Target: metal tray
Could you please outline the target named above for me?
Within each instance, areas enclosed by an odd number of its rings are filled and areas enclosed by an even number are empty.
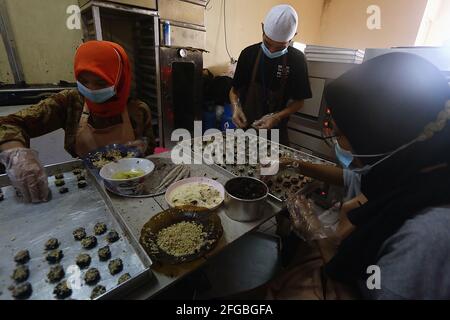
[[[269,149],[273,145],[277,145],[280,156],[291,157],[300,160],[317,164],[321,164],[336,165],[333,163],[309,154],[280,144],[276,144],[267,140],[266,141]],[[214,164],[215,167],[218,167],[219,171],[225,171],[230,173],[234,176],[238,176],[245,177],[249,176],[253,177],[260,178],[258,165],[252,165],[247,163],[245,164]],[[278,202],[285,202],[287,199],[287,195],[292,192],[292,187],[286,188],[278,183],[274,183],[273,187],[269,187],[269,195]],[[289,168],[279,172],[275,177],[271,178],[271,180],[275,181],[277,177],[289,173],[293,175],[300,175],[293,169]],[[202,156],[194,152],[193,148],[194,142],[204,140],[201,136],[200,138],[195,138],[190,141],[192,154],[194,158],[201,159]],[[306,177],[299,182],[304,182],[298,186],[302,189],[315,180]],[[275,187],[281,189],[281,191],[275,191]],[[254,136],[254,137],[264,141],[265,139]],[[224,146],[223,150],[225,157],[226,149]],[[187,142],[183,141],[180,144]],[[224,135],[224,142],[226,138]]]
[[[90,299],[91,292],[93,287],[84,283],[83,277],[86,269],[78,271],[75,262],[76,256],[81,253],[88,253],[92,260],[89,268],[93,267],[99,270],[101,278],[98,284],[105,286],[107,292],[96,299],[119,298],[129,291],[150,280],[152,276],[150,269],[152,262],[126,224],[116,212],[107,194],[88,170],[84,170],[88,186],[82,190],[77,187],[77,180],[71,170],[83,167],[81,160],[61,164],[53,165],[46,168],[49,178],[49,185],[51,192],[51,199],[48,203],[36,204],[24,204],[17,198],[14,188],[9,185],[9,180],[6,175],[0,176],[0,183],[5,199],[0,204],[0,272],[0,299],[13,299],[8,287],[15,284],[10,277],[15,267],[14,256],[20,250],[27,249],[30,253],[31,259],[27,264],[30,271],[30,275],[27,281],[31,283],[34,292],[29,299],[47,300],[54,299],[53,290],[56,285],[47,281],[47,274],[51,266],[45,259],[46,253],[44,249],[44,244],[48,239],[53,237],[58,239],[60,243],[59,249],[63,251],[64,256],[60,263],[64,268],[66,274],[64,280],[72,279],[81,275],[81,288],[72,288],[71,299]],[[97,237],[98,244],[95,248],[88,250],[82,248],[80,242],[74,240],[72,231],[79,227],[85,228],[87,235],[93,235],[93,227],[98,222],[104,222],[110,230],[116,230],[120,236],[120,240],[112,244],[108,244],[106,240],[106,233]],[[110,246],[111,254],[111,259],[121,258],[123,265],[123,270],[120,274],[113,276],[108,271],[108,261],[102,263],[98,257],[98,249],[106,245]],[[54,173],[64,173],[65,186],[70,190],[65,194],[60,194],[55,184]],[[129,273],[133,278],[117,286],[118,278],[125,273]]]

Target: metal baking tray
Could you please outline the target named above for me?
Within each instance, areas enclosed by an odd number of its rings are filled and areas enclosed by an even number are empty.
[[[276,144],[265,139],[254,136],[254,137],[267,142],[268,146],[268,150],[272,145],[277,145],[280,156],[291,157],[300,160],[317,164],[336,165],[333,163],[301,151],[279,144]],[[258,173],[258,165],[244,164],[214,164],[214,166],[220,170],[223,170],[230,173],[234,176],[240,176],[245,177],[250,176],[258,178],[260,177]],[[293,192],[292,186],[288,187],[283,186],[284,181],[280,183],[276,183],[269,187],[270,196],[278,202],[286,202],[288,194]],[[277,177],[287,174],[301,176],[293,169],[288,168],[280,171],[274,178],[270,179],[275,182]],[[195,152],[193,148],[194,142],[199,141],[203,141],[202,137],[198,138],[195,138],[190,141],[193,158],[200,159],[203,157]],[[309,184],[314,182],[314,179],[306,177],[299,181],[304,183],[299,184],[300,190],[307,186]],[[225,146],[223,149],[224,157],[227,152]],[[244,147],[238,146],[236,148],[242,148]],[[206,147],[204,143],[202,147]],[[234,149],[234,154],[237,152]],[[226,138],[224,135],[224,142]],[[186,142],[184,140],[181,144]]]
[[[25,204],[21,202],[6,175],[0,176],[0,186],[4,195],[4,201],[0,202],[0,299],[5,300],[13,299],[9,287],[15,283],[10,277],[15,267],[14,256],[19,250],[27,249],[30,253],[31,260],[26,264],[29,268],[30,275],[27,281],[32,285],[33,293],[29,299],[47,300],[56,299],[53,293],[56,283],[49,283],[46,276],[51,266],[45,259],[46,253],[43,246],[47,240],[54,237],[58,239],[60,243],[59,249],[63,251],[64,256],[60,263],[64,268],[66,274],[64,280],[72,280],[81,275],[81,288],[72,288],[70,299],[82,300],[89,299],[94,286],[88,286],[83,279],[84,274],[88,268],[83,270],[76,269],[75,260],[77,255],[81,253],[88,253],[91,257],[91,264],[89,268],[93,267],[99,270],[101,278],[98,284],[105,286],[107,291],[96,299],[118,298],[123,297],[128,292],[151,280],[152,276],[150,269],[152,262],[126,224],[116,212],[107,194],[88,170],[84,171],[88,186],[80,190],[77,185],[77,179],[72,172],[75,168],[83,168],[82,161],[74,161],[46,167],[51,195],[51,199],[48,203],[34,204]],[[93,228],[97,222],[104,222],[109,230],[116,230],[120,236],[120,240],[111,244],[107,244],[106,233],[97,237],[98,245],[90,250],[83,249],[80,242],[74,240],[72,233],[74,229],[81,227],[85,228],[87,235],[94,235]],[[113,277],[108,270],[108,262],[119,257],[123,263],[123,271]],[[64,173],[65,186],[70,190],[65,194],[60,194],[54,182],[56,173]],[[111,259],[105,262],[101,262],[98,257],[98,249],[106,245],[110,245]],[[118,278],[125,273],[129,273],[132,278],[118,286]]]

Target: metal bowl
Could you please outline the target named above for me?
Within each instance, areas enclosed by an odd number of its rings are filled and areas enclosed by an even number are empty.
[[[244,222],[248,222],[261,219],[263,215],[263,207],[269,193],[269,189],[265,183],[255,178],[247,177],[238,177],[229,180],[225,185],[225,196],[224,205],[227,216],[235,221]],[[236,186],[240,186],[249,188],[252,184],[261,189],[261,195],[256,197],[250,197],[246,198],[236,194],[235,190]]]

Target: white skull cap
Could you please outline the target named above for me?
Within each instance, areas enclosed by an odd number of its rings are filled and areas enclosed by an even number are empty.
[[[288,5],[278,5],[273,7],[267,15],[264,22],[264,31],[267,36],[272,40],[279,42],[286,42],[291,40],[295,35],[297,31],[298,25],[298,14],[292,6]]]

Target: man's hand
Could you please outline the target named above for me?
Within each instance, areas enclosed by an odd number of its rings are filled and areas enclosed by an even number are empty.
[[[239,106],[235,105],[234,108],[232,120],[235,125],[239,128],[243,129],[247,127],[247,120],[245,115],[243,111]]]
[[[268,130],[272,129],[277,126],[280,122],[281,121],[279,117],[278,116],[274,114],[270,114],[265,116],[259,120],[255,121],[252,126],[256,129],[268,129]]]

